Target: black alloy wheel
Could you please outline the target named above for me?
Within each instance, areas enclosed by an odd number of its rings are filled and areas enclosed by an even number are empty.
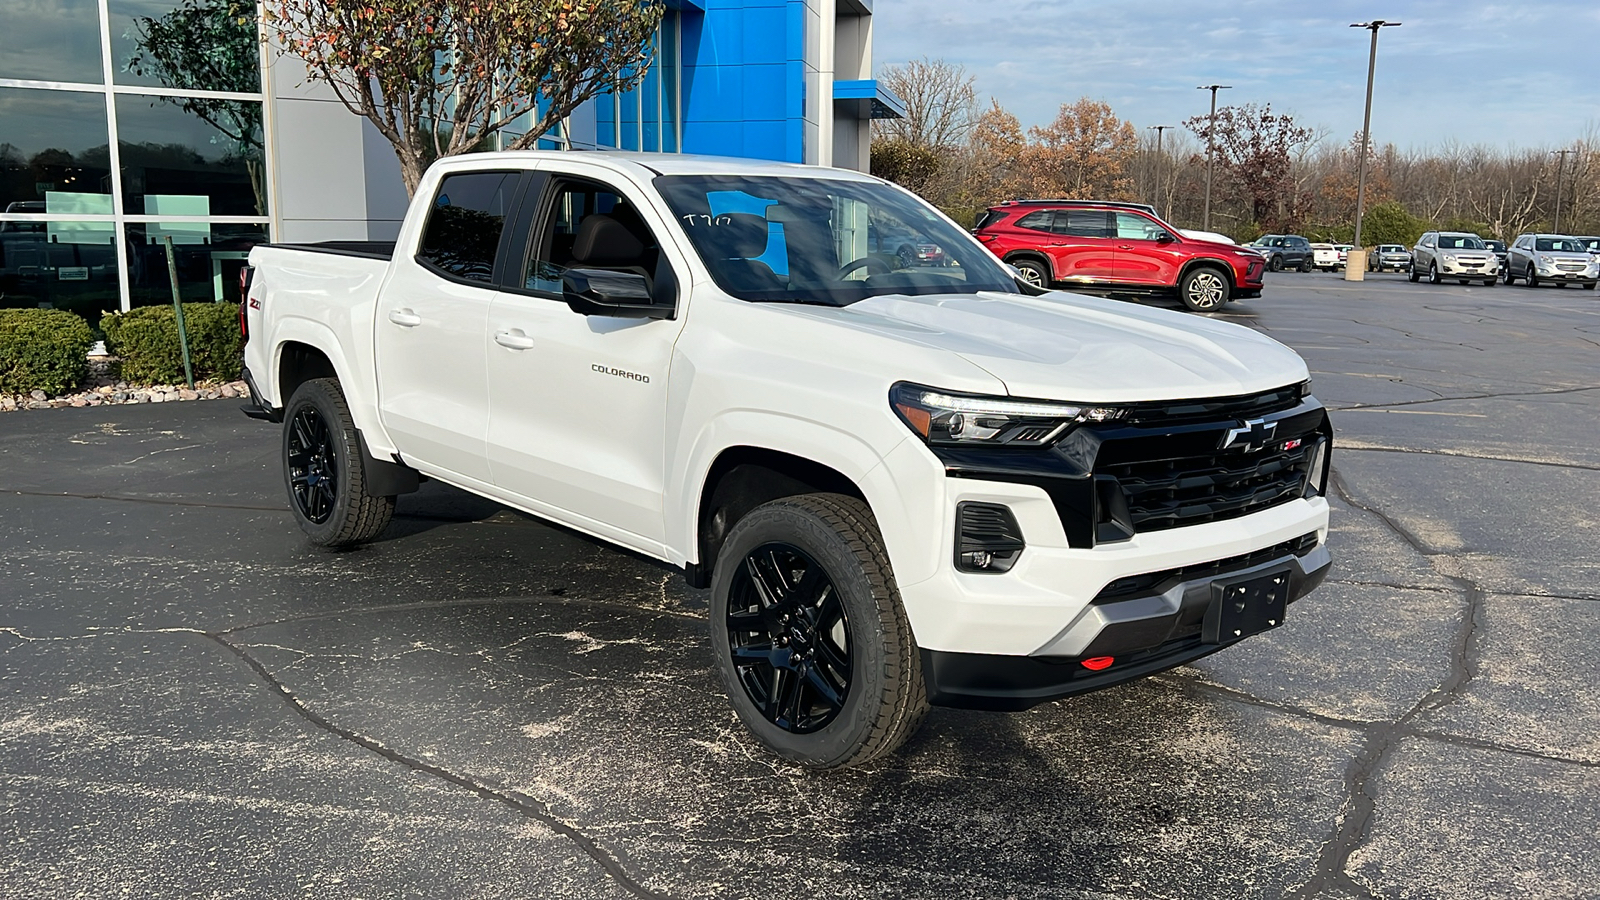
[[[1314,270],[1314,261],[1310,256],[1303,258],[1303,259],[1298,270],[1302,273],[1308,273]]]
[[[743,691],[767,721],[792,734],[810,734],[830,724],[842,710],[851,690],[853,640],[849,618],[833,583],[822,565],[797,546],[777,542],[762,544],[747,554],[734,577],[725,618],[732,663]]]
[[[1269,259],[1268,270],[1275,272],[1283,271],[1284,266],[1284,262],[1281,255],[1275,254]]]
[[[285,408],[281,453],[282,466],[291,509],[300,528],[314,544],[327,547],[348,547],[368,541],[382,533],[391,520],[396,506],[394,496],[369,496],[365,458],[360,437],[337,379],[321,378],[306,381],[296,389]]]
[[[894,751],[917,730],[928,709],[920,657],[872,511],[861,498],[819,492],[774,500],[752,509],[735,523],[717,554],[712,576],[709,616],[713,662],[737,716],[754,737],[772,753],[808,768],[828,769],[859,764]]]
[[[286,459],[291,496],[298,512],[304,519],[316,525],[325,524],[332,514],[338,495],[339,456],[327,423],[316,406],[307,404],[300,407],[287,424]]]
[[[916,259],[913,250],[908,246],[902,246],[897,253],[897,260],[901,269],[908,269],[913,268],[916,264]]]

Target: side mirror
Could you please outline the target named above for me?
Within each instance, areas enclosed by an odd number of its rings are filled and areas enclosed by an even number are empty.
[[[1156,240],[1157,242],[1162,244],[1175,243],[1177,239],[1172,235],[1164,231],[1157,233]]]
[[[674,305],[654,303],[648,280],[644,276],[634,273],[595,269],[568,269],[562,276],[563,298],[572,310],[584,315],[630,318],[671,319],[675,314]]]

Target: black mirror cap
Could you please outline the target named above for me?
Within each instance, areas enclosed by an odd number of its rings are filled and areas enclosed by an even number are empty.
[[[1159,233],[1156,239],[1158,243],[1175,243],[1177,240],[1175,236],[1167,232],[1164,231]]]
[[[563,275],[563,298],[572,310],[584,315],[630,318],[670,319],[675,317],[675,285],[657,285],[668,288],[668,303],[656,302],[663,297],[653,295],[648,279],[636,273],[596,269],[569,269]]]

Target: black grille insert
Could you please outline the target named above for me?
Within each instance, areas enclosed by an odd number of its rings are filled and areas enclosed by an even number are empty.
[[[1314,439],[1276,442],[1269,449],[1254,453],[1238,450],[1216,451],[1199,455],[1097,464],[1095,474],[1114,478],[1122,490],[1132,531],[1140,533],[1199,524],[1242,516],[1295,499],[1303,494]],[[1292,443],[1294,449],[1282,449]]]

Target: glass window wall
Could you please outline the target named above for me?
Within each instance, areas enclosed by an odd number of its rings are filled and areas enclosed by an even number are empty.
[[[108,0],[114,68],[113,79],[117,84],[164,87],[176,90],[254,93],[261,91],[259,57],[260,49],[256,20],[256,0]]]
[[[166,239],[171,237],[181,296],[185,302],[223,302],[237,304],[239,300],[239,274],[252,247],[267,240],[266,225],[163,221],[127,224],[128,265],[132,307],[172,303],[172,288],[166,253]]]
[[[0,0],[0,78],[99,84],[103,81],[98,0]]]
[[[0,87],[0,212],[25,213],[112,214],[106,99],[103,94]]]
[[[124,209],[129,215],[194,216],[265,216],[268,211],[262,133],[262,106],[261,102],[197,97],[173,97],[119,94],[116,99]]]
[[[115,223],[108,221],[0,221],[0,308],[38,307],[71,310],[95,325],[103,314],[120,308]]]

